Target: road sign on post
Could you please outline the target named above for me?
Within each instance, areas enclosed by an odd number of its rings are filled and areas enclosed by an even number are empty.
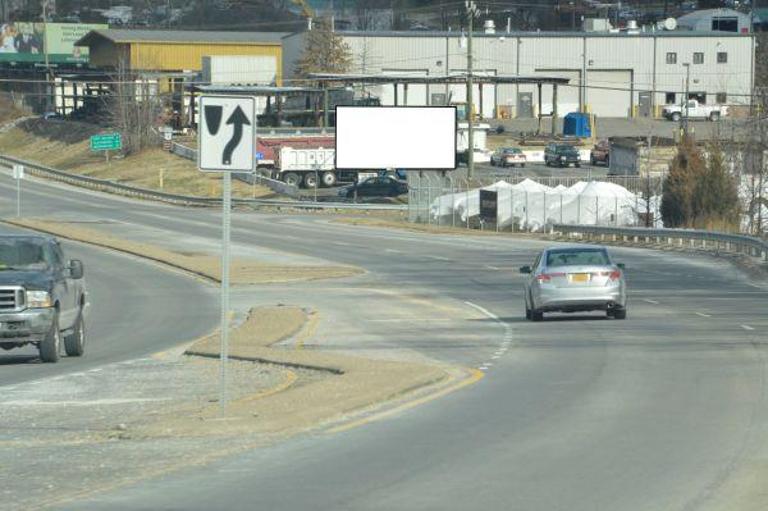
[[[203,96],[200,101],[201,121],[199,126],[198,165],[201,171],[228,172],[252,172],[255,168],[255,97]]]
[[[107,134],[101,134],[90,136],[90,147],[92,151],[101,151],[120,150],[122,146],[121,136],[120,133],[111,133]]]
[[[230,310],[229,302],[231,202],[231,173],[236,172],[255,172],[255,156],[254,145],[256,132],[255,97],[201,96],[200,101],[200,121],[198,129],[198,167],[205,172],[223,172],[222,203],[221,321],[220,372],[220,410],[222,414],[226,411],[228,398],[227,393],[228,334]]]

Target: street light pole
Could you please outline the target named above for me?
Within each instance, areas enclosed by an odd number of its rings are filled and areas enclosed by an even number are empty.
[[[467,111],[468,133],[468,151],[467,155],[468,178],[472,178],[474,173],[474,160],[473,105],[473,55],[472,51],[473,31],[473,19],[477,12],[477,8],[473,0],[466,0],[465,3],[468,19],[467,57]]]

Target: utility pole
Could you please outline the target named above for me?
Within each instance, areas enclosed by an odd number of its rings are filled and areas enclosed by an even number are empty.
[[[689,100],[689,93],[690,71],[690,63],[683,63],[683,65],[686,69],[685,92],[683,100],[684,115],[682,117],[682,130],[683,134],[687,137],[688,133],[688,122],[689,106],[688,108]]]
[[[43,34],[43,48],[45,67],[46,82],[45,87],[46,88],[45,95],[45,111],[46,113],[51,111],[51,80],[48,43],[47,20],[48,0],[42,0]]]
[[[474,155],[473,112],[473,52],[472,48],[473,34],[473,18],[477,15],[478,11],[477,7],[473,0],[465,0],[465,4],[468,20],[467,59],[467,110],[468,132],[468,157],[467,162],[468,172],[467,170],[468,178],[472,178],[474,173]]]

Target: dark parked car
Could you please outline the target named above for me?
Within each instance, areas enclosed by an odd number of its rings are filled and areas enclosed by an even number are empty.
[[[562,167],[569,166],[572,164],[576,167],[580,167],[581,164],[579,151],[573,146],[566,144],[559,144],[551,143],[545,148],[544,159],[546,166],[554,165]]]
[[[506,147],[508,148],[499,148],[492,154],[490,162],[492,166],[498,166],[505,167],[518,165],[524,168],[527,160],[527,159],[525,154],[518,148]]]
[[[368,179],[363,182],[340,189],[339,194],[348,198],[353,198],[357,193],[357,197],[395,197],[404,194],[408,192],[408,184],[391,176],[383,176],[381,177],[373,177]]]
[[[610,142],[607,140],[601,140],[595,145],[591,151],[590,157],[590,161],[592,165],[596,165],[599,163],[605,164],[606,166],[610,166]]]

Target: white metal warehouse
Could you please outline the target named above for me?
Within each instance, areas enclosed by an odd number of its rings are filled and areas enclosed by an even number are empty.
[[[750,34],[723,32],[663,31],[648,32],[639,31],[632,33],[556,32],[476,33],[473,38],[474,69],[478,74],[531,75],[561,76],[570,79],[570,84],[559,88],[557,101],[560,114],[584,109],[602,117],[656,116],[664,104],[680,104],[685,94],[686,72],[689,68],[689,96],[709,104],[726,104],[732,106],[731,112],[737,116],[748,108],[754,73],[754,37]],[[460,32],[337,32],[352,49],[353,63],[351,72],[425,76],[437,76],[466,71],[467,58],[466,37]],[[476,110],[485,118],[517,117],[524,118],[537,116],[538,93],[535,85],[485,84],[472,95]],[[463,85],[410,84],[407,95],[408,105],[442,104],[448,97],[454,102],[465,99],[467,88]],[[286,79],[290,80],[304,44],[305,32],[283,37],[283,67]],[[395,94],[394,85],[379,85],[365,88],[368,92],[381,98],[383,105],[393,105],[397,95],[402,103],[403,93]],[[545,86],[542,99],[542,114],[548,114],[552,111],[551,86]]]

